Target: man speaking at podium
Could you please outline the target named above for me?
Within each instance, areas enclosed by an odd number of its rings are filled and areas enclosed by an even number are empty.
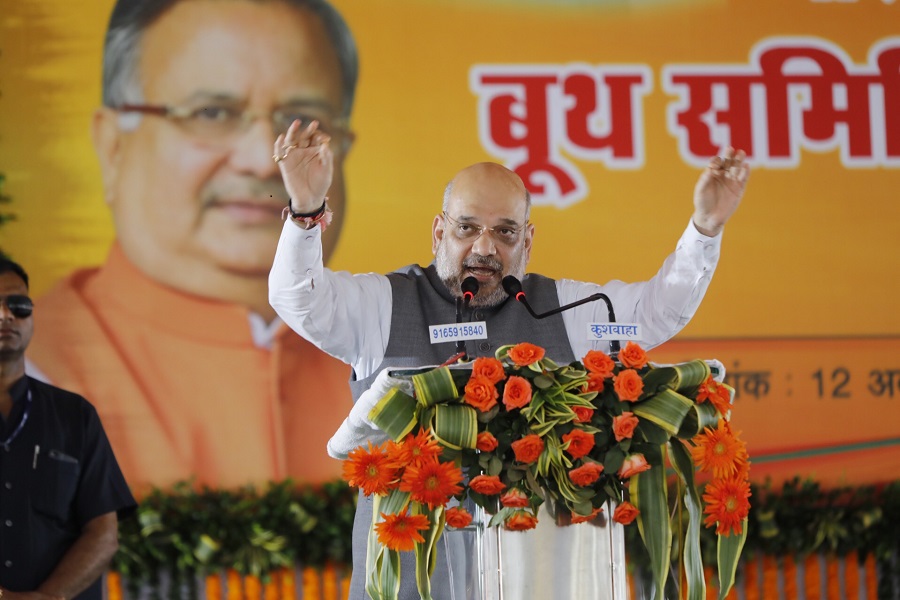
[[[323,267],[321,231],[331,218],[325,197],[332,175],[332,158],[327,135],[317,131],[317,123],[295,123],[275,143],[273,158],[279,163],[291,201],[269,280],[269,300],[281,318],[304,338],[353,367],[352,389],[355,401],[372,385],[379,373],[389,367],[413,367],[440,364],[457,351],[454,342],[431,344],[428,327],[456,322],[464,283],[477,289],[469,302],[474,319],[486,323],[487,337],[467,344],[468,357],[492,356],[499,346],[527,341],[543,347],[548,357],[561,364],[573,362],[592,348],[609,351],[606,343],[586,341],[586,324],[610,320],[605,303],[593,302],[539,320],[510,298],[502,283],[507,276],[514,276],[533,305],[549,311],[599,292],[607,295],[619,320],[640,325],[644,349],[659,345],[679,332],[694,314],[708,286],[719,256],[722,229],[741,201],[750,172],[743,152],[730,149],[710,160],[695,186],[693,216],[675,249],[650,281],[628,284],[614,280],[603,286],[524,273],[533,248],[535,226],[529,222],[530,196],[518,175],[496,163],[479,163],[461,170],[446,187],[442,209],[432,222],[432,265],[410,265],[387,275],[333,272]],[[361,496],[354,525],[351,599],[365,598],[364,583],[367,535],[371,522],[372,500]],[[417,598],[412,553],[404,553],[400,598]],[[446,561],[439,557],[431,585],[437,596],[448,588]],[[356,429],[365,431],[366,419],[351,413]]]

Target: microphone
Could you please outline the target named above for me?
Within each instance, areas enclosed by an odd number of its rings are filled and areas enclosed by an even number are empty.
[[[528,302],[520,281],[514,275],[507,275],[502,279],[501,284],[504,290],[524,306],[534,319],[542,319],[562,312],[581,305],[598,300],[604,300],[608,309],[608,315],[610,324],[616,322],[614,310],[611,302],[608,296],[602,293],[596,293],[585,298],[557,308],[540,314],[536,313]],[[618,340],[614,340],[610,342],[610,353],[615,357],[620,350],[620,344]]]
[[[467,308],[478,292],[479,286],[478,280],[474,276],[469,276],[464,279],[461,284],[461,290],[463,293],[463,297],[465,308]]]
[[[462,323],[463,315],[463,310],[468,310],[470,302],[475,296],[479,289],[479,284],[477,279],[471,275],[461,282],[462,299],[456,298],[456,320],[457,324]],[[457,340],[457,351],[461,356],[461,360],[466,361],[468,360],[466,345],[464,340]]]

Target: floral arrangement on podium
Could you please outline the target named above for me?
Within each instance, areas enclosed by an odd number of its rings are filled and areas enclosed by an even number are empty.
[[[473,517],[461,506],[447,507],[451,500],[469,498],[493,515],[489,525],[527,531],[537,524],[537,508],[546,500],[561,508],[557,520],[577,525],[595,519],[609,499],[617,504],[612,519],[624,525],[636,520],[649,555],[657,597],[662,597],[671,561],[673,529],[669,514],[688,514],[682,548],[687,598],[707,598],[699,542],[701,522],[716,527],[720,599],[729,592],[746,535],[750,493],[748,453],[729,421],[734,390],[713,378],[709,365],[701,360],[666,366],[651,365],[643,348],[629,341],[616,359],[593,349],[580,361],[562,367],[545,357],[543,348],[527,343],[500,347],[493,358],[478,358],[473,363],[435,368],[411,375],[413,394],[394,388],[378,401],[368,417],[391,438],[380,446],[362,446],[351,452],[343,467],[345,481],[374,497],[367,561],[367,592],[375,599],[396,599],[399,589],[399,552],[415,551],[417,583],[422,599],[431,599],[430,578],[435,566],[437,542],[446,527],[468,527]],[[667,466],[677,474],[680,492],[670,499],[667,482]],[[708,472],[709,481],[701,498],[694,475]]]

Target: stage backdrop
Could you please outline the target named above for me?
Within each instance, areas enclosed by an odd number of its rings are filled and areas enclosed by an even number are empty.
[[[521,174],[533,192],[536,239],[530,270],[553,276],[603,282],[610,279],[639,280],[652,276],[689,221],[693,185],[707,158],[728,144],[747,149],[753,169],[745,200],[725,232],[721,263],[698,315],[678,337],[650,355],[662,363],[696,356],[722,359],[739,394],[734,417],[754,456],[753,478],[811,475],[831,484],[886,480],[900,475],[900,311],[896,310],[900,261],[900,4],[890,0],[671,0],[520,1],[481,0],[335,0],[356,36],[363,65],[352,126],[358,137],[346,163],[348,198],[345,226],[331,268],[383,272],[405,264],[430,261],[430,227],[447,181],[463,166],[483,159],[503,163]],[[99,103],[101,46],[111,1],[21,0],[6,5],[0,21],[0,168],[19,220],[2,228],[2,247],[33,272],[33,293],[38,297],[72,269],[103,263],[114,235],[89,134],[91,113]]]

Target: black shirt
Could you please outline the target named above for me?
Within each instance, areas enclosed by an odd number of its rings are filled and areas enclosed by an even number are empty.
[[[31,591],[40,586],[79,536],[83,526],[91,519],[110,512],[118,512],[120,517],[133,511],[136,505],[119,467],[94,407],[83,397],[24,376],[10,388],[13,406],[8,419],[0,421],[0,444],[10,436],[24,417],[28,419],[17,435],[5,446],[0,446],[0,586],[13,591]],[[99,579],[76,598],[80,600],[102,600],[102,585]]]

